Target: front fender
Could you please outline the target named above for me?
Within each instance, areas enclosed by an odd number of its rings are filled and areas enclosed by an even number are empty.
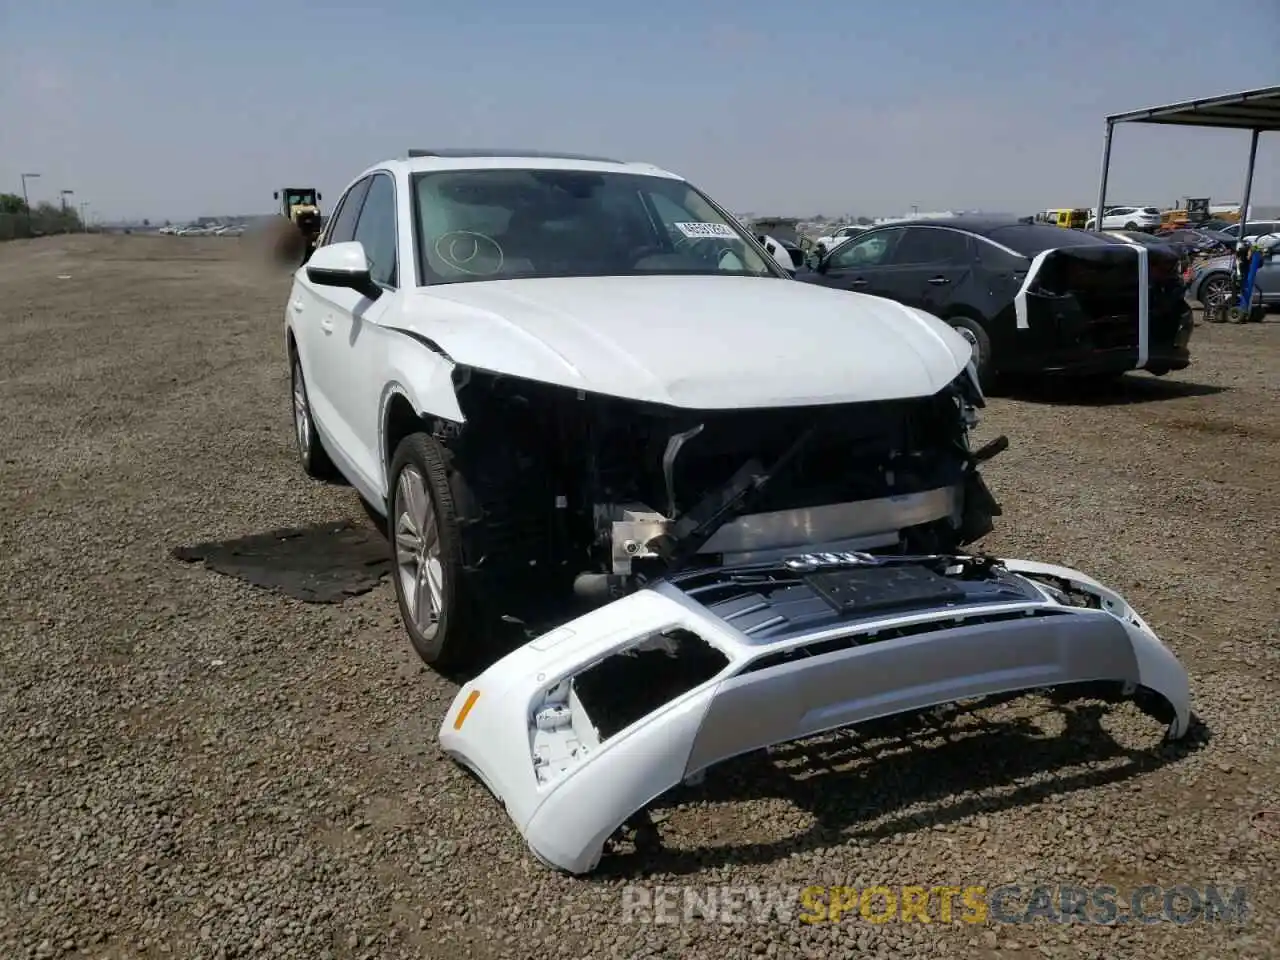
[[[461,424],[465,419],[459,405],[453,379],[456,364],[438,346],[404,331],[391,329],[392,336],[387,343],[386,365],[391,374],[384,395],[384,404],[389,396],[398,393],[405,397],[418,415],[427,418],[440,418]]]

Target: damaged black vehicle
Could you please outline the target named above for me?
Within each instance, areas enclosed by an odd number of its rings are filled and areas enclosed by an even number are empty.
[[[999,219],[959,217],[889,224],[868,230],[796,274],[799,281],[890,298],[940,316],[970,342],[981,381],[990,390],[1001,374],[1049,374],[1106,378],[1142,368],[1157,376],[1188,367],[1193,324],[1177,251],[1159,244],[1138,243],[1122,236]]]

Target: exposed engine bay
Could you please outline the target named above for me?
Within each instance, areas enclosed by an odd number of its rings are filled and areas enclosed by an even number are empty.
[[[760,561],[799,549],[923,553],[951,552],[987,534],[1000,510],[977,471],[978,464],[1007,446],[1004,437],[975,454],[967,438],[984,398],[968,371],[934,396],[875,402],[781,408],[693,411],[599,395],[460,367],[455,370],[455,388],[467,423],[440,431],[463,483],[455,493],[464,521],[464,558],[470,575],[500,577],[504,590],[515,582],[570,587],[580,597],[603,603],[687,566]]]

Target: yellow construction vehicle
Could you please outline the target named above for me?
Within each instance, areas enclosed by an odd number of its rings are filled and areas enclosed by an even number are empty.
[[[286,187],[273,193],[274,198],[279,201],[282,221],[272,229],[271,244],[274,254],[281,262],[290,263],[306,262],[314,251],[322,231],[324,223],[320,208],[321,194],[316,189],[308,187]]]
[[[1205,222],[1210,218],[1210,198],[1200,198],[1182,197],[1174,207],[1161,212],[1161,230],[1170,230],[1183,228]]]

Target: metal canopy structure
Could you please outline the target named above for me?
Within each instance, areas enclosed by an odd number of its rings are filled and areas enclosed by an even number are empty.
[[[1103,225],[1107,184],[1109,173],[1112,139],[1115,126],[1120,123],[1139,123],[1251,131],[1251,137],[1241,209],[1241,235],[1239,243],[1243,243],[1250,202],[1258,140],[1261,132],[1280,132],[1280,85],[1228,95],[1189,101],[1112,115],[1107,117],[1095,227],[1099,232]]]

